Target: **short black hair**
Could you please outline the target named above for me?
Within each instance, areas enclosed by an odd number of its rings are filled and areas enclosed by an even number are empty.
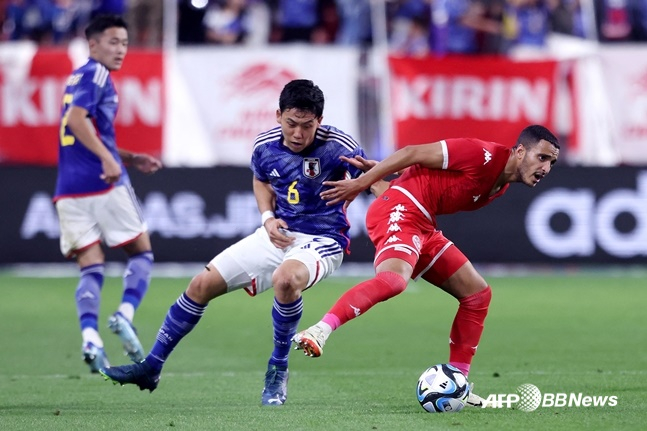
[[[123,28],[127,30],[128,28],[126,21],[122,17],[118,15],[106,14],[101,14],[94,17],[85,30],[85,35],[88,40],[94,36],[103,33],[106,29],[114,27]]]
[[[323,116],[324,102],[324,95],[321,89],[310,80],[302,79],[289,81],[282,90],[279,99],[279,108],[281,113],[292,108],[312,113],[316,118]]]
[[[545,127],[540,125],[532,125],[523,129],[518,138],[515,147],[522,145],[527,148],[535,146],[542,140],[544,140],[552,144],[556,149],[560,149],[559,141],[553,133]]]

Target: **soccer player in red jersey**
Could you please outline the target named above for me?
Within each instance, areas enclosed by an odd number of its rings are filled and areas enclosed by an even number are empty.
[[[505,193],[510,183],[520,182],[533,188],[547,175],[558,158],[560,146],[556,137],[542,125],[532,125],[522,130],[514,147],[473,139],[449,139],[429,144],[408,146],[397,151],[379,163],[356,157],[353,162],[367,173],[355,179],[323,183],[331,187],[320,195],[332,205],[344,201],[350,202],[360,193],[390,174],[402,172],[369,207],[366,220],[369,235],[376,248],[374,263],[376,274],[374,278],[360,283],[344,293],[317,324],[295,335],[293,340],[307,356],[317,357],[322,354],[324,344],[332,332],[345,323],[365,313],[377,303],[388,300],[404,291],[409,278],[416,280],[421,278],[441,288],[459,301],[459,307],[450,331],[450,352],[449,363],[459,369],[467,376],[482,333],[491,297],[491,288],[462,252],[437,229],[435,216],[479,209]],[[467,404],[478,405],[480,398],[473,394]]]

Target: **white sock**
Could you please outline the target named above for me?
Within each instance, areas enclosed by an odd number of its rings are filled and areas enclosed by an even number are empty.
[[[332,332],[332,327],[327,323],[323,321],[321,321],[316,324],[317,328],[318,327],[322,330],[325,337],[326,340],[330,335]]]
[[[104,347],[103,342],[98,332],[93,328],[86,328],[82,330],[82,334],[83,344],[90,342],[97,347],[102,348]]]
[[[119,306],[118,311],[119,312],[130,322],[133,320],[135,311],[133,305],[129,303],[124,302]]]

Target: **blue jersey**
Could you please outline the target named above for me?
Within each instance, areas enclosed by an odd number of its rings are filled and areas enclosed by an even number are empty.
[[[318,18],[318,0],[280,0],[279,5],[279,19],[282,27],[295,28],[313,27],[317,24]]]
[[[513,44],[541,47],[545,46],[546,38],[549,30],[548,15],[548,9],[544,6],[539,5],[534,7],[529,6],[525,7],[521,6],[517,7],[512,6],[508,6],[504,12],[514,25],[516,31],[512,38]]]
[[[86,109],[97,131],[99,138],[120,164],[121,162],[116,145],[114,123],[118,106],[118,97],[107,68],[92,58],[87,63],[72,73],[67,82],[63,102],[59,135],[59,151],[58,174],[55,196],[55,200],[62,197],[93,195],[104,192],[113,187],[102,180],[100,176],[103,171],[100,159],[84,146],[72,133],[67,125],[67,116],[71,107],[76,106]],[[129,182],[127,172],[122,163],[122,176],[116,185]]]
[[[357,155],[366,157],[365,153],[352,137],[331,126],[319,126],[314,142],[300,153],[293,152],[284,144],[281,128],[277,127],[259,135],[256,139],[252,156],[251,168],[256,178],[263,182],[270,183],[276,194],[275,216],[286,222],[291,231],[334,238],[348,253],[350,242],[348,231],[350,227],[342,203],[330,206],[318,195],[327,188],[321,182],[353,178],[358,177],[361,171],[353,166],[340,160],[340,155],[352,158]]]
[[[476,38],[476,32],[472,29],[462,24],[461,20],[469,12],[471,0],[452,0],[446,2],[448,12],[449,16],[447,41],[448,45],[448,51],[454,53],[473,53],[478,50]]]

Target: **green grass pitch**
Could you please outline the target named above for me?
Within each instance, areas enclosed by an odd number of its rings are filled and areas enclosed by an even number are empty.
[[[457,304],[452,298],[430,285],[411,282],[407,291],[338,330],[329,340],[323,357],[312,360],[295,351],[291,355],[288,404],[272,409],[259,405],[263,376],[271,348],[271,292],[252,299],[241,291],[212,301],[198,327],[182,341],[167,363],[159,387],[152,395],[133,386],[114,386],[97,375],[91,375],[81,359],[79,333],[74,302],[75,278],[24,278],[0,273],[0,430],[15,430],[477,430],[645,430],[647,386],[647,283],[643,276],[563,273],[548,275],[504,277],[487,277],[493,288],[493,301],[470,377],[479,395],[515,393],[517,386],[529,382],[545,393],[571,393],[595,396],[618,396],[616,407],[541,407],[532,412],[510,409],[466,409],[456,414],[428,414],[417,403],[414,386],[420,373],[430,365],[447,361],[449,330]],[[168,308],[187,285],[188,278],[154,278],[149,293],[135,319],[144,348],[149,350]],[[333,278],[304,293],[305,307],[301,328],[316,322],[340,294],[360,279]],[[100,320],[106,349],[113,365],[126,363],[117,338],[105,328],[108,315],[114,311],[121,294],[121,279],[109,277],[104,288]]]

